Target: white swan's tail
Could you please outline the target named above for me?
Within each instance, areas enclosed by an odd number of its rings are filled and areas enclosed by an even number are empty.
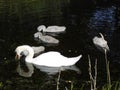
[[[72,65],[76,64],[80,59],[82,56],[83,55],[78,55],[80,56],[69,58],[70,61],[66,64]]]

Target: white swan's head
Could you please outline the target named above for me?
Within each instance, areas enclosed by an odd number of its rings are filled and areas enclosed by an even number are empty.
[[[16,59],[20,59],[23,54],[27,57],[25,58],[29,58],[27,59],[25,60],[30,60],[26,62],[31,62],[34,55],[34,50],[32,49],[33,48],[27,45],[21,45],[23,46],[19,46],[15,49],[16,55]]]
[[[37,27],[37,30],[39,31],[43,31],[47,28],[46,27],[45,25],[41,25]]]
[[[93,39],[93,42],[98,49],[103,52],[106,50],[106,51],[110,51],[109,47],[106,40],[105,40],[103,35],[101,34],[103,33],[99,33],[101,37],[97,37],[96,35]]]

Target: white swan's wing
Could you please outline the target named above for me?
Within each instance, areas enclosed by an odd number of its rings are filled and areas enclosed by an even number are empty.
[[[45,36],[43,36],[40,38],[43,42],[48,43],[58,44],[59,42],[59,40],[51,36],[47,35]]]
[[[47,32],[56,33],[60,33],[65,31],[66,27],[64,26],[49,26],[49,28],[48,26],[46,30],[45,28],[43,32]]]
[[[57,52],[48,52],[43,54],[42,54],[39,56],[35,58],[34,57],[34,62],[33,63],[37,65],[41,65],[51,67],[55,67],[68,66],[75,64],[78,60],[81,60],[79,59],[83,56],[81,55],[77,57],[69,58],[68,58],[64,56]]]
[[[102,51],[104,51],[106,49],[108,52],[110,50],[107,44],[107,41],[106,40],[102,38],[94,37],[93,40],[93,42],[98,49]]]
[[[34,54],[37,54],[42,52],[45,51],[45,47],[43,46],[37,46],[39,47],[32,46],[33,51],[34,49]]]
[[[61,57],[60,53],[56,52],[46,52],[48,53],[44,53],[35,58],[34,57],[34,62],[33,63],[37,65],[50,66],[54,66],[52,67],[56,66],[61,59]],[[62,56],[62,58],[63,58],[63,57]]]

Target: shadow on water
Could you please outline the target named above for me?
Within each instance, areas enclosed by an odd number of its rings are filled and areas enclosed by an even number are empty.
[[[96,58],[98,59],[98,81],[99,85],[103,85],[106,83],[105,64],[104,54],[98,51],[95,47],[92,42],[92,38],[100,32],[104,35],[106,40],[107,40],[110,47],[111,51],[108,55],[108,59],[110,60],[110,65],[111,75],[112,81],[116,81],[120,79],[120,70],[119,72],[120,66],[120,43],[119,39],[120,35],[119,29],[120,25],[120,7],[114,5],[113,1],[107,2],[107,0],[102,0],[105,2],[98,0],[97,2],[93,1],[85,0],[80,1],[78,0],[51,0],[16,0],[18,1],[12,0],[7,1],[5,0],[1,0],[0,3],[0,88],[7,90],[12,90],[13,88],[16,90],[27,90],[25,89],[32,90],[56,90],[56,81],[59,75],[57,74],[51,77],[37,69],[36,68],[32,78],[25,78],[20,76],[16,73],[17,61],[14,60],[15,55],[14,50],[19,45],[27,44],[32,46],[36,46],[43,45],[34,40],[33,35],[37,30],[37,26],[41,25],[43,24],[47,26],[54,25],[62,25],[67,27],[66,32],[67,33],[61,34],[57,37],[60,41],[59,45],[55,46],[46,46],[46,51],[50,51],[53,50],[61,52],[64,55],[68,57],[76,56],[83,53],[83,58],[75,65],[81,70],[81,74],[79,74],[74,71],[69,70],[67,71],[61,72],[60,85],[60,90],[65,90],[70,89],[71,85],[69,81],[73,82],[77,90],[83,85],[80,84],[85,83],[86,87],[85,90],[90,86],[87,81],[89,81],[88,66],[88,60],[87,55],[89,54],[93,63]]]

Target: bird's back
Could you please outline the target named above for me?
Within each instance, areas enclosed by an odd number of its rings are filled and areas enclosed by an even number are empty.
[[[69,58],[62,55],[58,52],[54,52],[52,51],[50,52],[44,53],[39,56],[35,58],[34,59],[34,64],[46,66],[53,67],[67,66],[69,66],[75,64],[82,56],[81,55],[77,57],[75,57]]]

